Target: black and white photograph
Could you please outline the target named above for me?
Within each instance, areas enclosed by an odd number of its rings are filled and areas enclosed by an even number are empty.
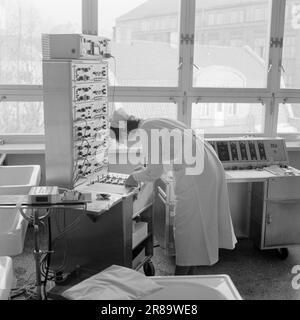
[[[59,301],[63,303],[93,301],[88,319],[163,317],[201,317],[203,301],[300,300],[300,0],[0,0],[0,298],[9,310],[14,308],[14,301]]]

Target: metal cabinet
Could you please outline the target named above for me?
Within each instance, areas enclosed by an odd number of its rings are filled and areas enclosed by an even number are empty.
[[[279,177],[271,178],[264,182],[253,183],[252,196],[251,221],[251,235],[257,246],[261,249],[266,249],[285,248],[291,246],[300,245],[300,176],[289,176],[287,177]]]
[[[268,201],[266,208],[266,215],[265,238],[265,247],[279,247],[295,245],[300,245],[300,199],[298,200],[280,200]]]

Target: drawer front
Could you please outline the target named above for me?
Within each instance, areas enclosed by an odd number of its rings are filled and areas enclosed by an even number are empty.
[[[280,246],[284,247],[290,245],[300,245],[300,199],[296,200],[288,200],[268,201],[267,205],[266,216],[265,233],[265,237],[264,241],[265,247]]]

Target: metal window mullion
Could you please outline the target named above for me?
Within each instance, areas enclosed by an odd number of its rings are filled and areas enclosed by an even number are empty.
[[[84,34],[97,35],[98,33],[98,0],[82,0],[82,33]]]
[[[269,98],[264,100],[265,108],[265,116],[264,131],[264,135],[268,137],[271,137],[276,136],[276,124],[275,117],[269,115],[272,113],[271,109],[276,109],[275,100]]]
[[[273,107],[274,116],[272,118],[272,122],[271,120],[272,126],[271,131],[270,133],[272,137],[274,136],[275,138],[278,134],[277,133],[278,122],[279,114],[279,104],[277,99],[275,99],[272,107]]]
[[[146,87],[109,87],[108,93],[109,95],[109,99],[118,98],[118,99],[124,97],[145,97],[143,96],[150,97],[177,97],[181,96],[181,92],[182,91],[177,88],[173,88],[165,87],[167,88]]]
[[[44,135],[40,134],[25,134],[22,133],[18,134],[1,134],[1,139],[3,139],[6,145],[7,144],[44,144]],[[43,151],[35,151],[34,155],[35,154],[42,154],[45,152]]]
[[[185,112],[183,116],[183,121],[189,126],[191,126],[192,120],[192,101],[191,96],[193,85],[194,50],[195,34],[195,29],[196,7],[196,0],[186,0],[187,10],[186,33],[190,36],[190,40],[186,45],[186,55],[187,53],[186,61],[187,59],[185,74],[184,90],[184,94],[183,98],[185,102]]]
[[[144,95],[124,95],[120,96],[114,96],[114,98],[108,101],[114,101],[114,103],[131,102],[138,102],[143,103],[143,102],[147,103],[151,102],[156,103],[156,102],[169,103],[178,103],[178,101],[182,98],[179,96],[167,96],[169,95],[164,96]]]
[[[193,88],[193,90],[189,93],[193,97],[206,97],[210,98],[221,97],[228,98],[226,97],[231,97],[232,99],[237,98],[237,99],[242,98],[250,98],[257,99],[258,97],[269,98],[270,98],[270,94],[268,90],[266,89],[243,88],[242,88]]]
[[[202,96],[200,97],[191,97],[193,103],[238,103],[259,104],[257,103],[265,104],[271,98],[255,97],[221,97],[223,96],[215,97]]]
[[[188,19],[189,21],[189,0],[181,0],[180,3],[181,8],[180,11],[180,24],[179,37],[180,35],[179,48],[180,57],[179,64],[179,84],[180,102],[178,105],[178,120],[183,121],[181,122],[186,122],[187,112],[188,107],[187,102],[187,91],[189,79],[190,71],[190,65],[189,47],[185,41],[182,41],[182,36],[189,34]]]
[[[1,85],[0,88],[0,100],[3,101],[43,101],[43,90],[42,86],[38,85]]]
[[[270,90],[271,95],[271,99],[266,109],[266,114],[265,131],[267,135],[272,136],[277,136],[277,129],[279,110],[279,104],[276,97],[280,94],[282,61],[283,45],[284,28],[285,20],[285,12],[286,0],[273,0],[272,5],[271,33],[270,48],[270,64],[273,66],[270,70],[268,81],[268,86]],[[274,44],[272,46],[272,40]]]
[[[284,99],[286,98],[290,100],[297,100],[299,104],[300,100],[300,90],[298,89],[282,89],[277,95],[276,97],[279,99]]]
[[[268,88],[270,89],[271,93],[275,93],[276,97],[280,90],[281,76],[282,55],[283,49],[284,23],[285,25],[285,8],[286,0],[273,0],[272,5],[271,30],[270,34],[271,38],[270,41],[269,60],[271,66],[268,79]],[[271,45],[272,41],[279,40],[278,45]]]
[[[187,10],[187,22],[186,31],[190,38],[190,40],[187,46],[187,50],[188,58],[187,56],[188,75],[187,73],[188,80],[185,84],[185,92],[186,90],[188,94],[190,97],[190,93],[193,87],[193,74],[194,56],[194,52],[195,32],[195,28],[196,6],[196,0],[187,0],[188,7]]]
[[[187,99],[187,104],[189,107],[187,109],[186,125],[189,127],[191,127],[192,123],[192,113],[193,103],[195,102],[194,99],[195,98],[189,97]]]

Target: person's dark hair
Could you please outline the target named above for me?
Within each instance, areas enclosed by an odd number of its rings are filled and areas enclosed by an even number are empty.
[[[128,120],[126,121],[127,125],[127,134],[128,134],[133,130],[138,129],[139,125],[141,121],[141,119],[135,119],[133,120]],[[111,131],[113,131],[114,135],[113,136],[118,142],[120,138],[120,128],[112,127],[110,127]],[[112,134],[111,135],[112,137]]]

